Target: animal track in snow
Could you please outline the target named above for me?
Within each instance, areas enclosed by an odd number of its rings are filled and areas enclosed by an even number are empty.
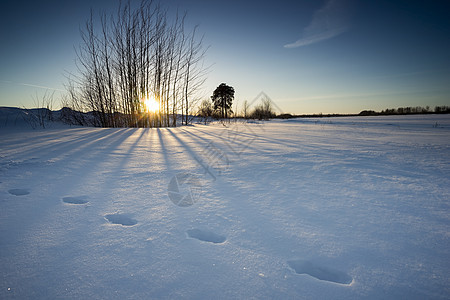
[[[316,265],[312,262],[304,260],[292,260],[288,262],[289,266],[298,274],[306,274],[316,278],[320,280],[328,281],[341,284],[350,284],[353,280],[351,276],[341,271],[339,271]]]
[[[107,219],[110,223],[125,226],[133,226],[137,224],[138,223],[136,220],[125,214],[121,214],[115,213],[117,214],[109,214],[105,215],[105,219]]]
[[[64,197],[63,196],[62,201],[69,204],[77,204],[77,205],[81,204],[85,204],[89,202],[86,196],[79,196],[77,197]]]
[[[209,242],[214,243],[222,243],[226,241],[226,237],[209,231],[205,231],[198,229],[191,229],[186,231],[188,237],[197,239],[201,241]]]
[[[8,190],[9,193],[16,196],[21,196],[30,194],[30,192],[26,189],[12,189]]]

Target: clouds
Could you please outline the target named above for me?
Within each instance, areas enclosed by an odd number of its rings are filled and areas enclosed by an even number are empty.
[[[7,80],[0,80],[1,83],[8,84],[25,86],[29,87],[42,89],[49,90],[57,91],[62,92],[66,92],[66,91],[61,89],[49,87],[47,86],[31,84],[29,83],[15,82]]]
[[[345,0],[327,0],[323,6],[315,12],[309,25],[305,29],[304,27],[302,38],[293,43],[284,45],[285,48],[295,48],[314,44],[337,36],[347,31],[349,27],[348,16],[348,6]]]

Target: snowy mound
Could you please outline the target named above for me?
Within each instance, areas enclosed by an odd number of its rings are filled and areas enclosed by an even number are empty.
[[[12,131],[10,130],[20,131],[34,129],[59,129],[72,127],[66,122],[64,122],[63,117],[62,110],[54,111],[42,108],[36,109],[26,109],[11,107],[0,107],[0,131]]]

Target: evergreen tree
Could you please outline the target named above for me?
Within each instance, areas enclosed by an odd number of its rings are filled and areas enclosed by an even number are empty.
[[[215,110],[219,110],[220,116],[223,118],[228,118],[228,113],[231,112],[232,114],[231,105],[232,107],[232,102],[234,99],[234,94],[235,92],[233,87],[229,86],[224,83],[222,83],[215,89],[211,98],[214,104],[214,108]]]

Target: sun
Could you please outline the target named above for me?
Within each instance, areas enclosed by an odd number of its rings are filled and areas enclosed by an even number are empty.
[[[150,97],[149,98],[145,98],[142,100],[145,110],[149,112],[154,113],[158,111],[159,111],[159,104],[154,98]]]

